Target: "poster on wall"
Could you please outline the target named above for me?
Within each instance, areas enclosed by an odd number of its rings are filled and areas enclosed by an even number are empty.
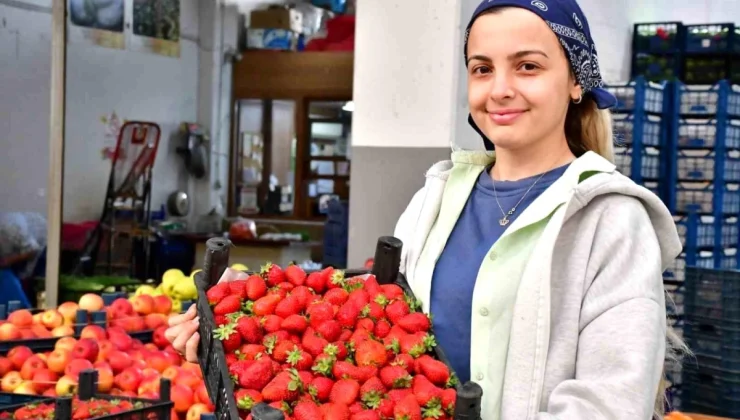
[[[69,0],[69,30],[68,35],[70,43],[85,43],[109,48],[120,49],[125,49],[124,16],[124,0]]]
[[[150,52],[172,57],[180,57],[180,0],[133,0],[132,30],[129,45],[130,50]]]

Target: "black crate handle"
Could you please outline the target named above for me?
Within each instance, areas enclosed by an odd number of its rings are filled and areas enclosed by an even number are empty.
[[[56,400],[54,406],[54,420],[68,420],[72,419],[72,397],[61,397]]]
[[[283,412],[262,402],[254,406],[251,411],[252,416],[253,420],[284,420],[285,418]]]
[[[88,369],[81,372],[79,378],[79,382],[78,393],[80,400],[86,401],[91,399],[95,395],[98,372],[92,369]]]
[[[454,420],[479,420],[481,417],[481,407],[483,392],[482,388],[476,382],[469,381],[457,389],[457,393],[455,407]]]
[[[403,244],[401,240],[392,236],[384,236],[379,238],[377,242],[372,272],[379,284],[391,284],[395,282],[398,277],[400,269],[400,263]]]
[[[221,276],[228,266],[229,258],[229,250],[232,244],[228,239],[217,237],[206,240],[206,248],[203,265],[204,276],[195,277],[197,282],[199,280],[207,283],[200,286],[203,290],[207,290],[218,282]]]

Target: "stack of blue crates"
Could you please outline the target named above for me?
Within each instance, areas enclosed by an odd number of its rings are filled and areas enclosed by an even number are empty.
[[[325,225],[323,243],[323,265],[338,268],[346,268],[347,264],[348,231],[349,213],[348,202],[335,199],[331,199],[328,203],[327,219]]]
[[[668,188],[665,200],[672,213],[676,215],[679,231],[684,233],[688,214],[697,214],[697,234],[696,248],[690,252],[685,252],[679,265],[733,269],[738,267],[738,222],[740,214],[740,86],[733,86],[723,81],[713,86],[690,86],[677,82],[673,85],[671,122],[672,126],[668,151]],[[683,281],[683,274],[677,269],[676,280]]]
[[[617,97],[618,103],[612,114],[615,136],[615,162],[620,172],[662,197],[665,186],[660,183],[666,179],[665,153],[667,126],[664,116],[668,102],[666,99],[667,87],[666,83],[660,84],[649,82],[640,77],[629,83],[622,85],[610,85],[605,88]]]
[[[686,322],[684,328],[684,337],[695,356],[685,359],[683,365],[683,377],[682,410],[733,418],[740,418],[740,271],[691,267],[686,271]]]

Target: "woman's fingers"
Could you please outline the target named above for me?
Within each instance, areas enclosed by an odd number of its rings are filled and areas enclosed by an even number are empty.
[[[226,269],[219,280],[218,283],[228,282],[238,280],[244,280],[248,278],[248,274],[244,272],[232,269],[233,268],[226,268]]]
[[[198,351],[199,339],[200,337],[197,331],[187,340],[185,347],[185,356],[187,361],[194,363],[198,363]]]
[[[174,327],[183,323],[191,320],[195,318],[196,312],[196,305],[191,305],[187,311],[183,314],[179,314],[168,319],[168,324],[170,327]]]
[[[186,323],[181,326],[181,330],[172,342],[172,346],[181,354],[185,354],[186,346],[189,339],[197,332],[198,328],[198,320],[194,319]]]

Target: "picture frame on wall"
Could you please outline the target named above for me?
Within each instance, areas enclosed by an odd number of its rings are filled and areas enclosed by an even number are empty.
[[[100,46],[105,48],[122,49],[126,48],[125,21],[125,4],[127,0],[69,0],[68,7],[68,37],[70,43],[83,43]]]

